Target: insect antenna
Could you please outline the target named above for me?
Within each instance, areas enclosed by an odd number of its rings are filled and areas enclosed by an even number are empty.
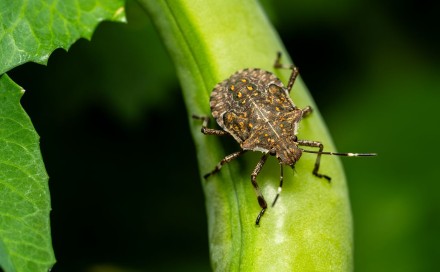
[[[273,208],[276,203],[279,197],[282,190],[283,182],[283,166],[284,165],[280,164],[280,183],[279,185],[277,194],[272,204],[272,206]]]
[[[316,151],[301,149],[302,152],[318,154],[329,155],[343,156],[352,157],[362,157],[377,156],[377,154],[375,153],[346,153],[330,152],[320,151]]]

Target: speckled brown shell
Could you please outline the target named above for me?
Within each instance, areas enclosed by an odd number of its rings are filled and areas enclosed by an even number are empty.
[[[290,160],[283,161],[281,153],[289,152],[288,150],[297,147],[296,140],[297,127],[302,115],[301,110],[296,107],[291,99],[287,90],[281,81],[275,75],[270,72],[259,69],[244,69],[237,72],[227,79],[216,85],[211,94],[210,103],[212,114],[220,127],[233,136],[243,149],[265,152],[278,152],[277,156],[282,162],[290,164]]]

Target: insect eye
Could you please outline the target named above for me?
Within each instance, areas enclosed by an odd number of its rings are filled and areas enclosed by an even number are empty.
[[[272,156],[276,155],[276,150],[275,149],[271,149],[269,152],[270,155]]]
[[[293,141],[296,142],[298,141],[296,140],[298,140],[296,135],[293,135],[292,138]]]

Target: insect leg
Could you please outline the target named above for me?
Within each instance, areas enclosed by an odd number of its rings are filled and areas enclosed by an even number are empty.
[[[214,169],[214,170],[204,175],[205,180],[206,179],[210,176],[220,171],[223,165],[230,162],[246,152],[246,150],[240,150],[242,151],[238,151],[226,156],[226,157],[219,162]]]
[[[260,206],[262,209],[258,215],[256,221],[256,225],[259,225],[260,220],[264,213],[267,208],[267,204],[265,200],[257,183],[256,178],[261,170],[268,157],[268,154],[264,154],[260,160],[257,164],[251,175],[251,181],[256,193],[258,202]]]
[[[322,152],[324,147],[323,144],[317,141],[301,140],[297,140],[298,144],[304,146],[316,147],[319,148],[319,152]],[[318,153],[317,156],[314,167],[313,172],[314,175],[320,178],[324,178],[328,180],[330,183],[331,177],[318,173],[318,169],[319,170],[321,155],[323,154]]]
[[[283,182],[283,166],[284,165],[280,164],[280,183],[279,185],[277,194],[272,204],[272,206],[273,208],[276,203],[279,197],[282,190]]]
[[[311,106],[306,106],[305,108],[301,110],[302,112],[302,116],[303,118],[308,116],[313,112],[313,108],[312,110]]]
[[[277,57],[274,66],[276,68],[290,69],[292,70],[292,74],[290,76],[289,81],[287,87],[289,94],[297,77],[299,73],[298,68],[293,65],[294,64],[288,65],[281,64],[281,52],[277,52]]]
[[[210,119],[208,118],[210,117],[204,116],[192,115],[192,117],[193,119],[202,120],[203,122],[201,130],[202,133],[206,135],[212,135],[221,136],[228,135],[230,134],[223,130],[212,129],[207,127]]]

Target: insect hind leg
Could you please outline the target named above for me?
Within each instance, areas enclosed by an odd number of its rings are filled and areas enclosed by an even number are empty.
[[[275,61],[274,66],[275,68],[290,69],[292,70],[287,87],[288,92],[290,93],[291,90],[296,79],[299,74],[298,68],[296,67],[292,64],[290,65],[286,65],[281,63],[281,52],[277,52],[277,57]]]

